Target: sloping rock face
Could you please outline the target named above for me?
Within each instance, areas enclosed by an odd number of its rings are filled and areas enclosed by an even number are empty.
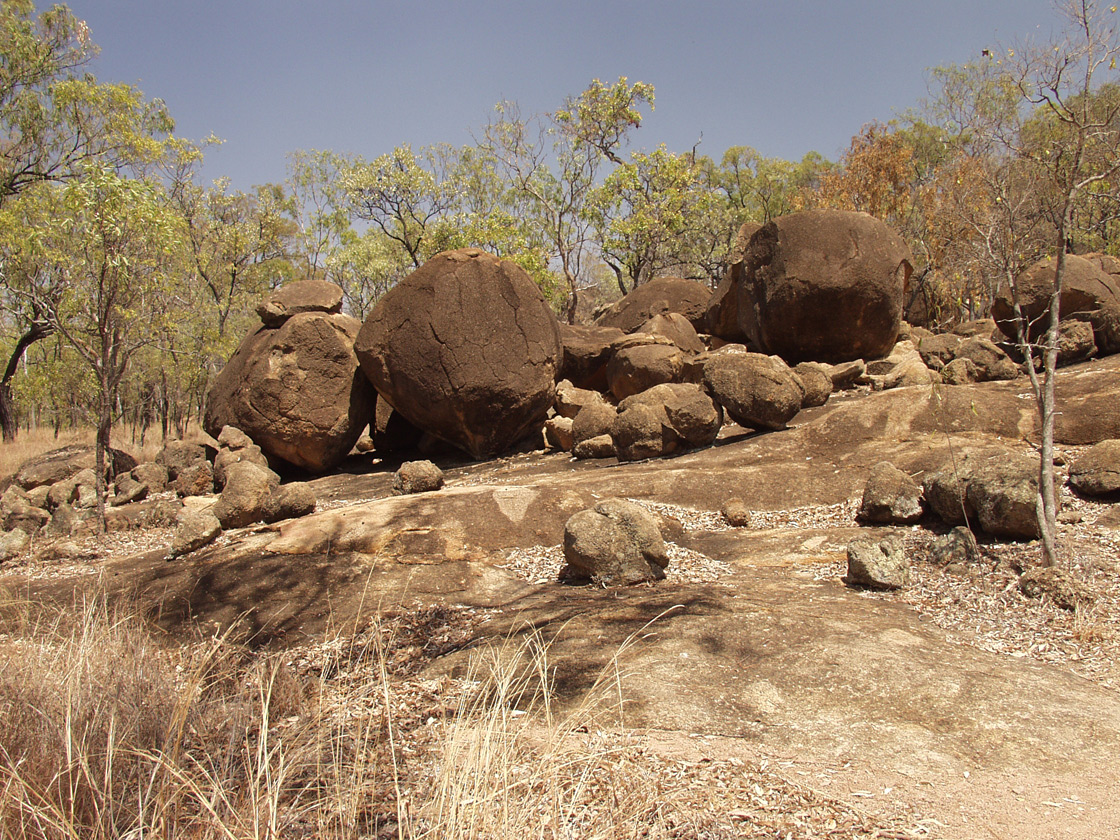
[[[676,312],[687,318],[696,329],[701,330],[712,291],[702,283],[677,277],[662,277],[653,279],[638,286],[597,318],[596,325],[603,327],[616,327],[627,333],[634,332],[656,315]]]
[[[743,257],[751,238],[761,227],[759,223],[747,222],[740,227],[731,253],[729,257],[728,268],[722,280],[710,299],[705,315],[705,327],[707,332],[729,342],[746,342],[747,338],[743,333],[739,323],[738,307],[739,303],[739,288],[742,284],[743,264]]]
[[[883,223],[864,213],[825,210],[793,214],[773,220],[753,235],[745,253],[739,295],[739,319],[741,330],[761,353],[779,355],[788,362],[819,361],[833,364],[861,358],[868,359],[885,356],[895,344],[901,322],[904,286],[911,272],[911,254],[900,236]]]
[[[374,416],[376,393],[359,371],[353,345],[362,324],[351,316],[321,312],[307,312],[288,317],[277,329],[263,326],[247,335],[211,387],[204,426],[209,434],[217,436],[225,425],[232,425],[248,434],[265,453],[312,472],[325,472],[342,461]]]
[[[1064,320],[1076,314],[1098,312],[1104,310],[1114,311],[1120,307],[1120,284],[1115,277],[1103,270],[1101,260],[1066,254],[1063,276],[1063,287],[1059,305],[1060,317]],[[1055,258],[1048,258],[1034,264],[1019,276],[1016,282],[1022,312],[1031,324],[1030,335],[1032,340],[1038,340],[1048,328],[1048,319],[1042,316],[1048,311],[1056,267]],[[991,311],[1001,332],[1011,340],[1017,340],[1012,296],[1008,289],[1002,287],[993,300]],[[1109,344],[1107,339],[1097,344]]]
[[[521,268],[475,248],[439,253],[382,298],[360,330],[355,349],[363,371],[387,402],[414,425],[480,459],[497,455],[516,443],[534,424],[543,421],[554,396],[554,384],[562,356],[558,322],[535,284]]]

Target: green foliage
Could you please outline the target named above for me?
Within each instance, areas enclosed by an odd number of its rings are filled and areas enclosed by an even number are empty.
[[[722,197],[704,177],[705,173],[694,154],[673,154],[662,145],[651,153],[637,152],[607,176],[602,185],[593,191],[590,205],[601,257],[615,273],[620,290],[624,293],[634,286],[666,272],[690,274],[690,251],[701,249],[719,237],[720,229],[726,227],[726,206]]]

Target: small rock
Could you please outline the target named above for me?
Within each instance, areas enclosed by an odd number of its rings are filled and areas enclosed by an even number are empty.
[[[1018,586],[1021,593],[1027,597],[1038,599],[1047,598],[1057,606],[1068,611],[1074,611],[1077,606],[1090,600],[1090,595],[1083,585],[1065,571],[1056,567],[1037,567],[1028,570],[1021,575]]]
[[[908,474],[898,469],[888,462],[882,462],[873,467],[864,491],[858,516],[863,521],[881,524],[910,524],[918,521],[923,516],[922,489]]]
[[[666,547],[656,519],[642,507],[622,499],[605,499],[592,508],[578,512],[566,522],[564,534],[564,556],[568,565],[561,573],[562,578],[573,581],[588,580],[605,585],[626,585],[664,579],[669,560]]]
[[[398,495],[404,495],[416,493],[436,491],[442,488],[444,479],[442,471],[429,460],[404,462],[393,478],[393,492]]]
[[[193,463],[180,469],[172,482],[172,488],[180,497],[206,495],[213,493],[215,489],[213,468],[208,460],[202,460]]]
[[[221,523],[209,510],[201,511],[185,509],[180,516],[172,540],[172,544],[167,559],[175,559],[200,549],[215,541],[222,531]]]
[[[218,500],[213,507],[213,514],[225,529],[245,527],[255,522],[263,521],[266,507],[279,484],[279,477],[274,473],[249,462],[242,461],[230,466],[228,470],[226,484]]]
[[[602,434],[576,443],[572,450],[572,455],[578,459],[599,459],[613,457],[615,453],[614,442],[610,434]]]
[[[544,424],[545,443],[551,448],[569,453],[574,445],[574,441],[572,429],[574,421],[568,417],[560,415],[549,419]]]
[[[979,547],[974,535],[967,527],[957,526],[948,533],[935,539],[930,548],[930,558],[933,563],[948,566],[971,565],[976,563],[980,560]]]
[[[0,532],[0,562],[12,559],[24,551],[30,543],[30,538],[26,532],[20,529],[14,529],[10,531]]]
[[[297,518],[311,514],[315,511],[317,501],[314,491],[309,483],[303,482],[292,482],[281,486],[267,501],[264,510],[264,521],[268,523]]]
[[[1071,486],[1080,493],[1094,497],[1107,497],[1120,492],[1120,439],[1108,439],[1096,443],[1083,453],[1071,466],[1069,480]]]
[[[909,564],[904,552],[902,539],[896,535],[890,535],[885,537],[859,536],[850,541],[847,548],[848,571],[843,580],[848,586],[860,586],[883,590],[893,590],[901,588],[909,583]]]
[[[236,450],[242,449],[254,445],[252,439],[245,433],[233,426],[226,425],[222,427],[217,438],[219,445],[227,449]]]
[[[722,507],[721,512],[728,524],[734,527],[750,527],[752,523],[752,515],[750,509],[742,499],[738,498],[733,498],[726,501]]]

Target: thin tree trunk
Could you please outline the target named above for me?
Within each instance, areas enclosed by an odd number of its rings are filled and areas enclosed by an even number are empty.
[[[11,386],[11,382],[26,351],[32,344],[53,334],[53,329],[46,321],[34,320],[27,332],[17,341],[0,382],[0,428],[4,442],[14,441],[18,427],[15,416]]]

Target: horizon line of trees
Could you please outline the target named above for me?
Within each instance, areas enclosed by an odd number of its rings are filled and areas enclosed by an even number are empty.
[[[836,163],[812,152],[797,162],[767,157],[747,145],[729,148],[717,160],[698,152],[630,148],[644,116],[654,105],[654,87],[642,82],[596,80],[553,112],[524,116],[515,102],[501,102],[468,145],[400,146],[369,160],[322,150],[294,151],[285,181],[236,192],[227,179],[201,184],[198,167],[210,143],[177,137],[168,109],[131,86],[100,83],[85,70],[97,51],[84,24],[64,5],[37,12],[31,0],[3,0],[0,14],[0,362],[8,359],[0,384],[0,426],[9,441],[20,427],[128,421],[140,438],[152,427],[163,435],[180,434],[202,413],[208,383],[255,321],[254,306],[263,295],[290,280],[315,276],[342,286],[347,310],[362,320],[385,291],[440,250],[474,245],[519,263],[535,279],[562,319],[569,321],[659,275],[683,276],[716,286],[724,276],[740,225],[806,209],[829,207],[869,212],[899,230],[911,247],[933,320],[943,325],[985,313],[996,288],[1036,259],[1056,253],[1059,229],[1066,250],[1119,252],[1120,190],[1115,176],[1120,92],[1113,61],[1088,79],[1063,80],[1063,101],[1092,122],[1092,132],[1074,128],[1044,95],[1038,52],[1006,50],[931,71],[931,100],[901,118],[865,126]],[[1080,149],[1073,173],[1107,172],[1064,204],[1072,147]],[[1056,49],[1060,58],[1074,57],[1077,37]],[[1092,2],[1072,4],[1098,14]]]

